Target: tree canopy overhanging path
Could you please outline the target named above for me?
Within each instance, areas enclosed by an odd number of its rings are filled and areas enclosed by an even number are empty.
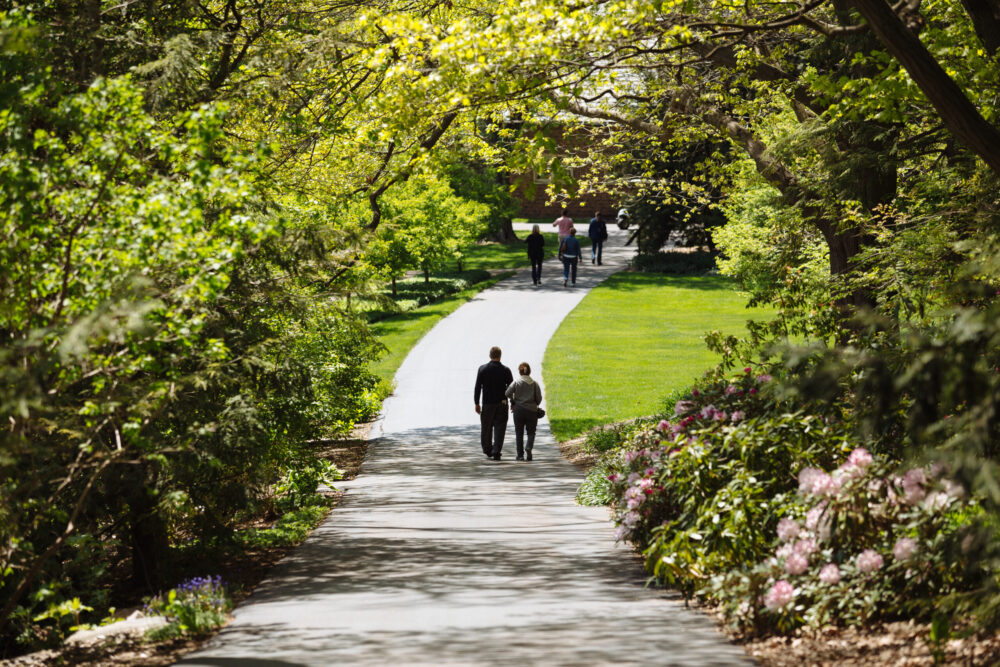
[[[502,462],[487,461],[480,450],[478,417],[472,408],[475,373],[493,344],[501,346],[505,365],[529,361],[538,380],[543,353],[561,321],[594,285],[622,268],[632,250],[623,246],[627,234],[614,229],[606,246],[604,266],[591,265],[586,247],[576,287],[563,288],[561,263],[546,262],[542,287],[533,287],[526,271],[487,290],[442,321],[416,345],[397,373],[397,392],[384,404],[384,417],[360,473],[341,504],[235,613],[235,620],[201,650],[180,662],[186,665],[326,665],[340,663],[401,664],[638,664],[717,665],[750,664],[741,648],[730,644],[707,617],[685,608],[677,596],[646,585],[641,566],[625,546],[616,546],[606,509],[578,506],[573,500],[582,473],[562,457],[544,419],[539,425],[532,463],[514,462],[513,420],[509,421]],[[587,381],[598,383],[609,369],[580,368]]]

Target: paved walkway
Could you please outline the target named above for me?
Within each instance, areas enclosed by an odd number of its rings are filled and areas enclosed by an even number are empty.
[[[613,229],[604,267],[582,264],[576,288],[563,288],[560,268],[552,261],[545,266],[542,287],[534,287],[527,272],[495,285],[445,319],[414,348],[397,373],[397,391],[388,401],[359,477],[351,483],[344,501],[235,613],[235,620],[202,650],[180,662],[186,665],[316,665],[349,664],[584,665],[607,664],[706,665],[750,664],[741,649],[728,643],[708,620],[662,590],[646,588],[642,566],[626,546],[615,546],[606,508],[581,508],[572,500],[583,474],[562,458],[545,421],[539,424],[533,463],[514,462],[512,421],[501,463],[483,457],[472,396],[476,367],[487,360],[488,347],[499,344],[509,367],[528,360],[537,380],[545,347],[561,321],[592,286],[623,267],[632,250],[621,247],[626,233]]]

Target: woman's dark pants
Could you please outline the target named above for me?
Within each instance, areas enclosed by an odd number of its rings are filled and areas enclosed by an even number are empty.
[[[523,458],[526,450],[529,454],[532,452],[538,418],[537,413],[534,411],[520,407],[515,405],[513,413],[516,443],[516,454],[518,459]],[[525,429],[527,432],[527,443],[525,448],[524,439],[524,435]]]
[[[537,283],[540,282],[541,275],[542,269],[542,258],[531,258],[532,268],[532,275],[533,283]]]

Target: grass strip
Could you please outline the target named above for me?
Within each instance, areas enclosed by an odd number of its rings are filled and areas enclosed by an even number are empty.
[[[618,273],[592,290],[562,323],[548,346],[543,362],[547,406],[552,433],[562,442],[595,426],[663,411],[664,396],[688,386],[718,361],[718,356],[707,349],[702,338],[707,331],[719,330],[726,334],[740,334],[748,319],[769,319],[769,309],[746,309],[747,295],[736,290],[730,280],[715,276],[678,276],[637,273]]]
[[[372,331],[387,348],[386,354],[372,366],[372,370],[384,380],[391,382],[398,368],[414,345],[439,321],[465,303],[481,291],[512,275],[513,271],[499,274],[488,280],[478,283],[472,287],[435,303],[385,319],[371,325]]]

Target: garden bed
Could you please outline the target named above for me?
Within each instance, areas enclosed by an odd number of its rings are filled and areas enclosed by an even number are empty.
[[[198,637],[182,637],[159,642],[152,642],[140,637],[124,635],[106,641],[87,644],[66,644],[59,648],[45,650],[8,660],[0,660],[0,667],[53,667],[57,665],[82,664],[103,667],[130,665],[157,666],[173,664],[187,654],[197,649],[213,635]],[[219,575],[229,586],[234,604],[246,599],[267,575],[272,567],[297,547],[301,540],[293,544],[284,544],[247,548],[243,553],[220,560],[213,573]],[[355,479],[367,452],[368,436],[372,423],[358,425],[349,439],[316,442],[316,456],[332,462],[342,471],[344,480]],[[309,529],[314,528],[335,508],[345,493],[337,489],[323,492],[327,502],[327,509]],[[263,529],[273,522],[260,520],[246,523],[238,530]]]

